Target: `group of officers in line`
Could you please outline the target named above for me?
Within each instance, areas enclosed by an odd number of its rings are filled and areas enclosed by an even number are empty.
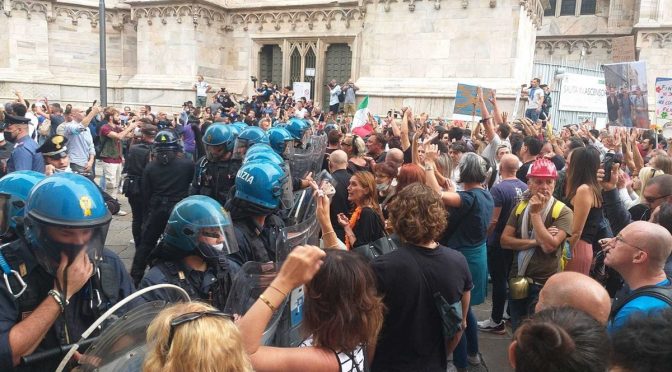
[[[192,299],[206,301],[219,308],[224,308],[232,283],[232,278],[246,261],[266,262],[275,260],[277,239],[288,211],[293,205],[293,191],[310,186],[310,174],[304,179],[292,179],[289,165],[295,147],[302,148],[311,125],[297,119],[265,131],[242,123],[209,125],[203,137],[207,155],[194,163],[183,156],[178,137],[170,130],[159,130],[151,124],[142,125],[140,141],[131,146],[126,161],[126,178],[122,187],[133,211],[133,235],[136,248],[130,276],[116,254],[104,247],[111,216],[99,187],[85,177],[72,172],[69,167],[66,137],[53,135],[39,149],[51,176],[32,171],[15,171],[0,179],[0,263],[4,279],[0,285],[0,364],[3,370],[54,370],[61,358],[49,359],[30,364],[22,363],[22,357],[77,342],[84,331],[101,315],[119,301],[138,289],[162,283],[174,284],[184,289]],[[173,292],[160,290],[146,293],[143,297],[145,301],[178,299]],[[137,305],[137,301],[128,304],[122,313]]]

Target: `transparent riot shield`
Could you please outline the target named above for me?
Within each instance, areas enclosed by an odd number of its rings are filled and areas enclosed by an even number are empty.
[[[246,262],[238,273],[234,279],[233,283],[224,311],[231,314],[244,315],[269,285],[278,273],[279,265],[275,263]],[[278,307],[279,311],[275,313],[269,322],[263,335],[262,340],[262,345],[271,345],[276,333],[276,329],[285,307],[285,302]]]
[[[188,294],[180,287],[170,284],[159,284],[139,290],[117,303],[94,322],[82,335],[81,339],[69,349],[56,371],[60,372],[64,369],[74,354],[90,335],[104,324],[107,324],[96,341],[92,343],[80,360],[80,370],[87,371],[126,371],[130,372],[141,371],[142,365],[146,351],[146,330],[150,323],[161,310],[168,305],[165,301],[157,301],[143,304],[134,308],[115,320],[115,312],[133,300],[148,292],[161,289],[171,289],[177,291],[184,301],[190,301]]]
[[[327,145],[327,139],[326,135],[313,135],[303,144],[303,148],[295,148],[294,153],[290,160],[291,177],[300,179],[306,177],[311,171],[314,177],[321,169],[322,164]]]
[[[104,372],[108,371],[131,372],[141,371],[143,362],[147,351],[146,334],[148,326],[160,311],[171,303],[163,301],[154,301],[137,307],[120,318],[107,328],[94,344],[92,344],[80,360],[79,371],[99,371]]]

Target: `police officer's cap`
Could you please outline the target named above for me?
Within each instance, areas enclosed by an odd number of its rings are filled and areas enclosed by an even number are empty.
[[[15,124],[25,124],[23,125],[30,123],[31,119],[20,116],[10,114],[6,112],[5,115],[4,123],[0,129],[3,129],[10,125]]]
[[[52,135],[36,150],[44,155],[55,158],[61,158],[67,156],[67,149],[66,145],[69,139],[61,135]]]

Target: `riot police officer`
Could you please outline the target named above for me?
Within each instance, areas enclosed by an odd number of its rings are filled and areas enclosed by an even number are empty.
[[[267,144],[269,143],[268,136],[263,130],[258,127],[247,127],[236,137],[235,144],[233,152],[233,159],[243,159],[245,155],[249,148],[258,143]]]
[[[152,266],[140,283],[140,288],[165,283],[174,284],[184,289],[189,295],[191,299],[208,302],[219,309],[223,309],[232,283],[232,274],[226,255],[237,252],[238,248],[229,215],[218,202],[208,196],[193,195],[176,204],[170,216],[162,239],[150,255]],[[163,300],[171,302],[181,299],[174,291],[159,290],[144,294],[146,301]]]
[[[147,264],[147,255],[152,251],[165,227],[172,209],[177,203],[188,195],[189,186],[194,169],[194,165],[192,161],[184,157],[176,135],[171,131],[159,131],[154,140],[154,158],[145,168],[142,175],[142,196],[148,207],[144,211],[146,215],[143,224],[141,243],[135,253],[131,269],[131,275],[137,286],[143,277]]]
[[[3,370],[33,371],[37,370],[54,371],[60,359],[43,361],[37,365],[19,365],[21,357],[75,342],[80,339],[82,333],[104,312],[120,300],[131,294],[134,290],[131,280],[117,255],[103,247],[111,218],[98,188],[88,178],[72,173],[59,173],[41,180],[30,192],[25,209],[25,236],[2,247],[2,252],[10,268],[22,278],[20,282],[14,275],[8,279],[9,286],[0,283],[0,364]],[[21,281],[25,282],[25,290],[19,294],[16,289],[22,287]]]
[[[298,149],[307,149],[309,144],[306,144],[306,135],[308,132],[309,125],[303,120],[296,118],[291,118],[285,128],[292,137],[294,141],[294,147]]]
[[[236,174],[241,165],[241,159],[233,159],[233,152],[236,139],[231,125],[219,124],[213,124],[208,127],[203,138],[206,149],[206,155],[197,161],[197,163],[189,193],[192,195],[205,195],[217,200],[220,204],[225,205],[229,195],[230,190],[234,186]]]
[[[280,205],[280,201],[283,191],[283,184],[287,182],[287,176],[278,165],[268,162],[251,162],[242,166],[237,174],[235,184],[236,190],[234,196],[226,206],[230,213],[234,223],[234,228],[239,251],[230,256],[233,261],[242,266],[246,262],[250,261],[261,262],[267,262],[275,258],[274,247],[261,237],[267,217],[273,214]]]
[[[18,222],[24,217],[24,209],[30,190],[40,181],[45,178],[44,174],[37,172],[36,171],[19,171],[13,172],[5,176],[0,179],[0,242],[7,243],[18,239],[18,231],[19,227]],[[10,275],[6,271],[4,275]]]
[[[142,179],[143,171],[147,164],[149,163],[154,139],[158,131],[157,127],[151,124],[143,124],[140,130],[141,134],[140,142],[135,144],[130,147],[129,153],[126,159],[123,173],[127,174],[122,185],[122,192],[127,198],[132,211],[132,233],[136,249],[140,246],[144,211],[143,212]]]

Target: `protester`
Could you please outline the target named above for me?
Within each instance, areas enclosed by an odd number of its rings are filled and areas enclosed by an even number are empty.
[[[556,308],[568,306],[584,312],[592,317],[603,325],[607,324],[611,306],[611,300],[605,288],[599,283],[593,279],[585,275],[573,272],[560,272],[550,277],[540,292],[538,301],[536,305],[535,313],[550,308]]]
[[[447,302],[457,308],[462,315],[462,329],[469,326],[465,315],[468,311],[473,284],[465,258],[457,252],[436,242],[447,226],[447,216],[441,199],[432,189],[420,183],[414,183],[399,192],[388,208],[393,229],[403,243],[398,250],[379,257],[373,263],[380,293],[383,297],[387,311],[372,363],[372,371],[447,371],[447,353],[451,352],[461,337],[462,332],[458,332],[450,341],[445,339],[442,330],[441,318],[436,307],[434,293],[440,293]]]
[[[348,190],[348,200],[353,204],[354,210],[349,218],[345,213],[338,214],[338,222],[343,228],[345,232],[345,245],[350,249],[368,244],[377,240],[385,235],[384,225],[379,204],[378,204],[375,179],[371,173],[367,172],[356,172],[350,179]]]
[[[177,303],[161,311],[151,323],[147,331],[148,352],[142,367],[144,372],[175,372],[191,370],[206,371],[239,372],[249,372],[253,371],[248,355],[245,351],[240,333],[233,321],[233,316],[223,313],[208,305],[199,302]]]
[[[634,316],[612,335],[611,340],[612,350],[610,372],[634,372],[639,371],[662,372],[667,371],[672,363],[672,316],[672,309],[667,309],[658,313],[647,315],[641,314]]]

